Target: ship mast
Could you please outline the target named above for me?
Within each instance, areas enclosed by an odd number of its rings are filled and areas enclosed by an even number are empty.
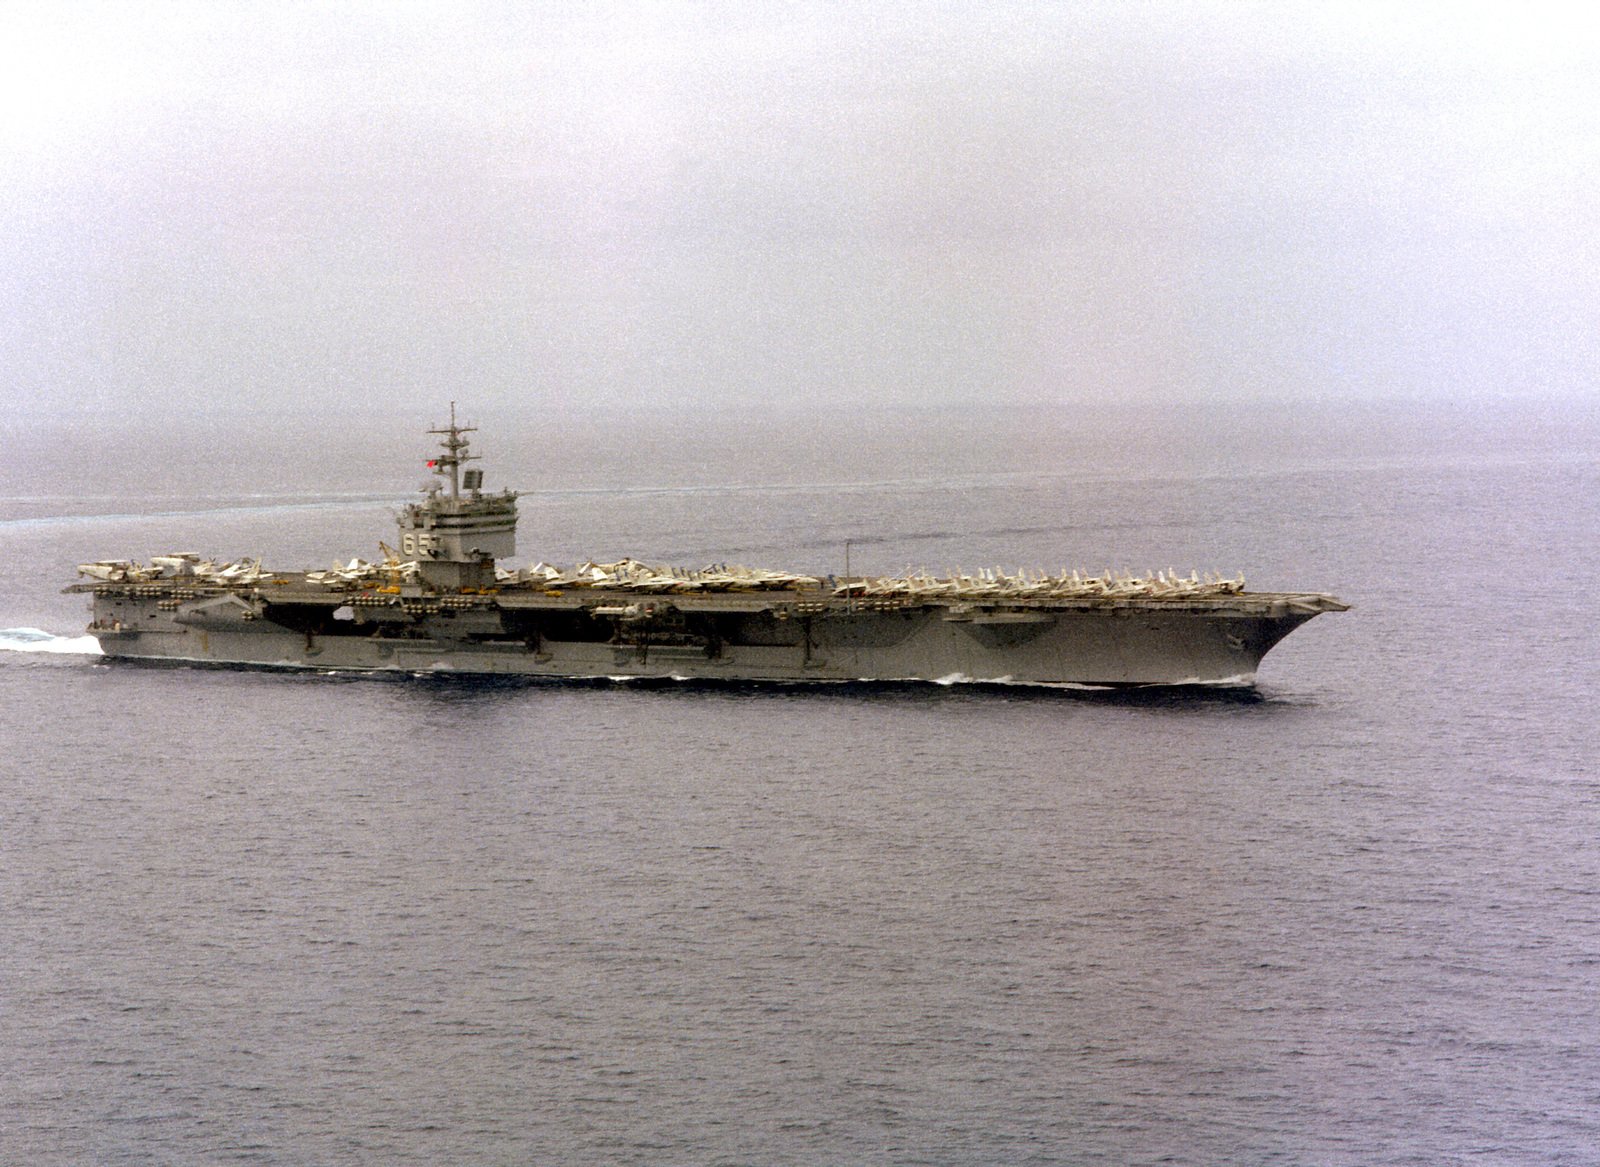
[[[444,455],[431,461],[429,466],[435,474],[449,473],[450,498],[459,500],[461,487],[461,464],[468,461],[479,460],[479,456],[466,453],[470,443],[462,435],[477,431],[475,426],[458,426],[456,419],[456,402],[450,401],[450,423],[448,427],[430,429],[428,433],[443,436],[440,444],[446,451]],[[472,480],[469,475],[468,487],[472,489]]]

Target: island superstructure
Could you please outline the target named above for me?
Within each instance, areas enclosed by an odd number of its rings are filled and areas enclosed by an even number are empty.
[[[1144,576],[987,570],[966,574],[841,578],[717,565],[696,569],[655,567],[630,559],[565,568],[502,566],[516,554],[517,492],[486,492],[467,437],[476,427],[457,424],[453,405],[449,425],[431,429],[442,450],[429,464],[437,479],[398,515],[398,549],[381,542],[382,562],[351,561],[323,571],[273,571],[252,560],[224,564],[187,553],[79,565],[82,581],[66,591],[92,594],[91,632],[109,658],[334,670],[396,670],[563,677],[669,677],[764,681],[979,681],[1080,686],[1249,685],[1264,654],[1299,624],[1348,605],[1321,593],[1251,593],[1237,580],[1160,573]]]

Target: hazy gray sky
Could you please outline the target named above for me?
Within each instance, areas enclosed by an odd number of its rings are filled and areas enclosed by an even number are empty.
[[[42,3],[0,2],[0,379],[8,409],[99,417],[369,402],[430,416],[451,396],[484,411],[646,403],[1044,402],[1450,395],[1593,395],[1600,370],[1600,19],[1577,5],[1438,3],[728,3]]]

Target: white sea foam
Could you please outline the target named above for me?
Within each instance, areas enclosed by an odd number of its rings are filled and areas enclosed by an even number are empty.
[[[0,650],[23,652],[30,652],[87,655],[101,655],[101,649],[96,639],[89,635],[65,637],[32,628],[0,629]]]

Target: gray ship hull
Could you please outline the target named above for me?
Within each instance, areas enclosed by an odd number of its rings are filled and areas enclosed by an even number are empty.
[[[870,608],[835,599],[821,601],[796,593],[653,604],[644,616],[634,594],[591,592],[580,598],[537,594],[406,599],[374,593],[321,595],[303,588],[210,590],[95,585],[95,620],[90,628],[108,657],[341,671],[448,672],[545,677],[710,678],[744,681],[974,681],[1101,686],[1250,685],[1264,654],[1290,631],[1338,603],[1316,595],[1245,594],[1202,601],[1113,600],[1032,606],[911,603]]]
[[[220,564],[186,553],[155,557],[148,568],[122,559],[79,565],[92,580],[66,589],[93,595],[93,633],[108,658],[341,671],[449,672],[538,677],[684,678],[792,682],[973,680],[1026,684],[1100,686],[1249,685],[1265,652],[1301,623],[1347,606],[1326,595],[1245,593],[1242,580],[1110,577],[981,570],[976,576],[833,579],[723,565],[697,570],[653,567],[631,560],[559,570],[545,565],[511,571],[497,563],[515,553],[516,491],[488,492],[452,403],[450,425],[432,429],[442,452],[427,463],[439,480],[398,513],[399,552],[382,543],[382,565],[355,560],[322,572],[268,572],[256,561]]]

